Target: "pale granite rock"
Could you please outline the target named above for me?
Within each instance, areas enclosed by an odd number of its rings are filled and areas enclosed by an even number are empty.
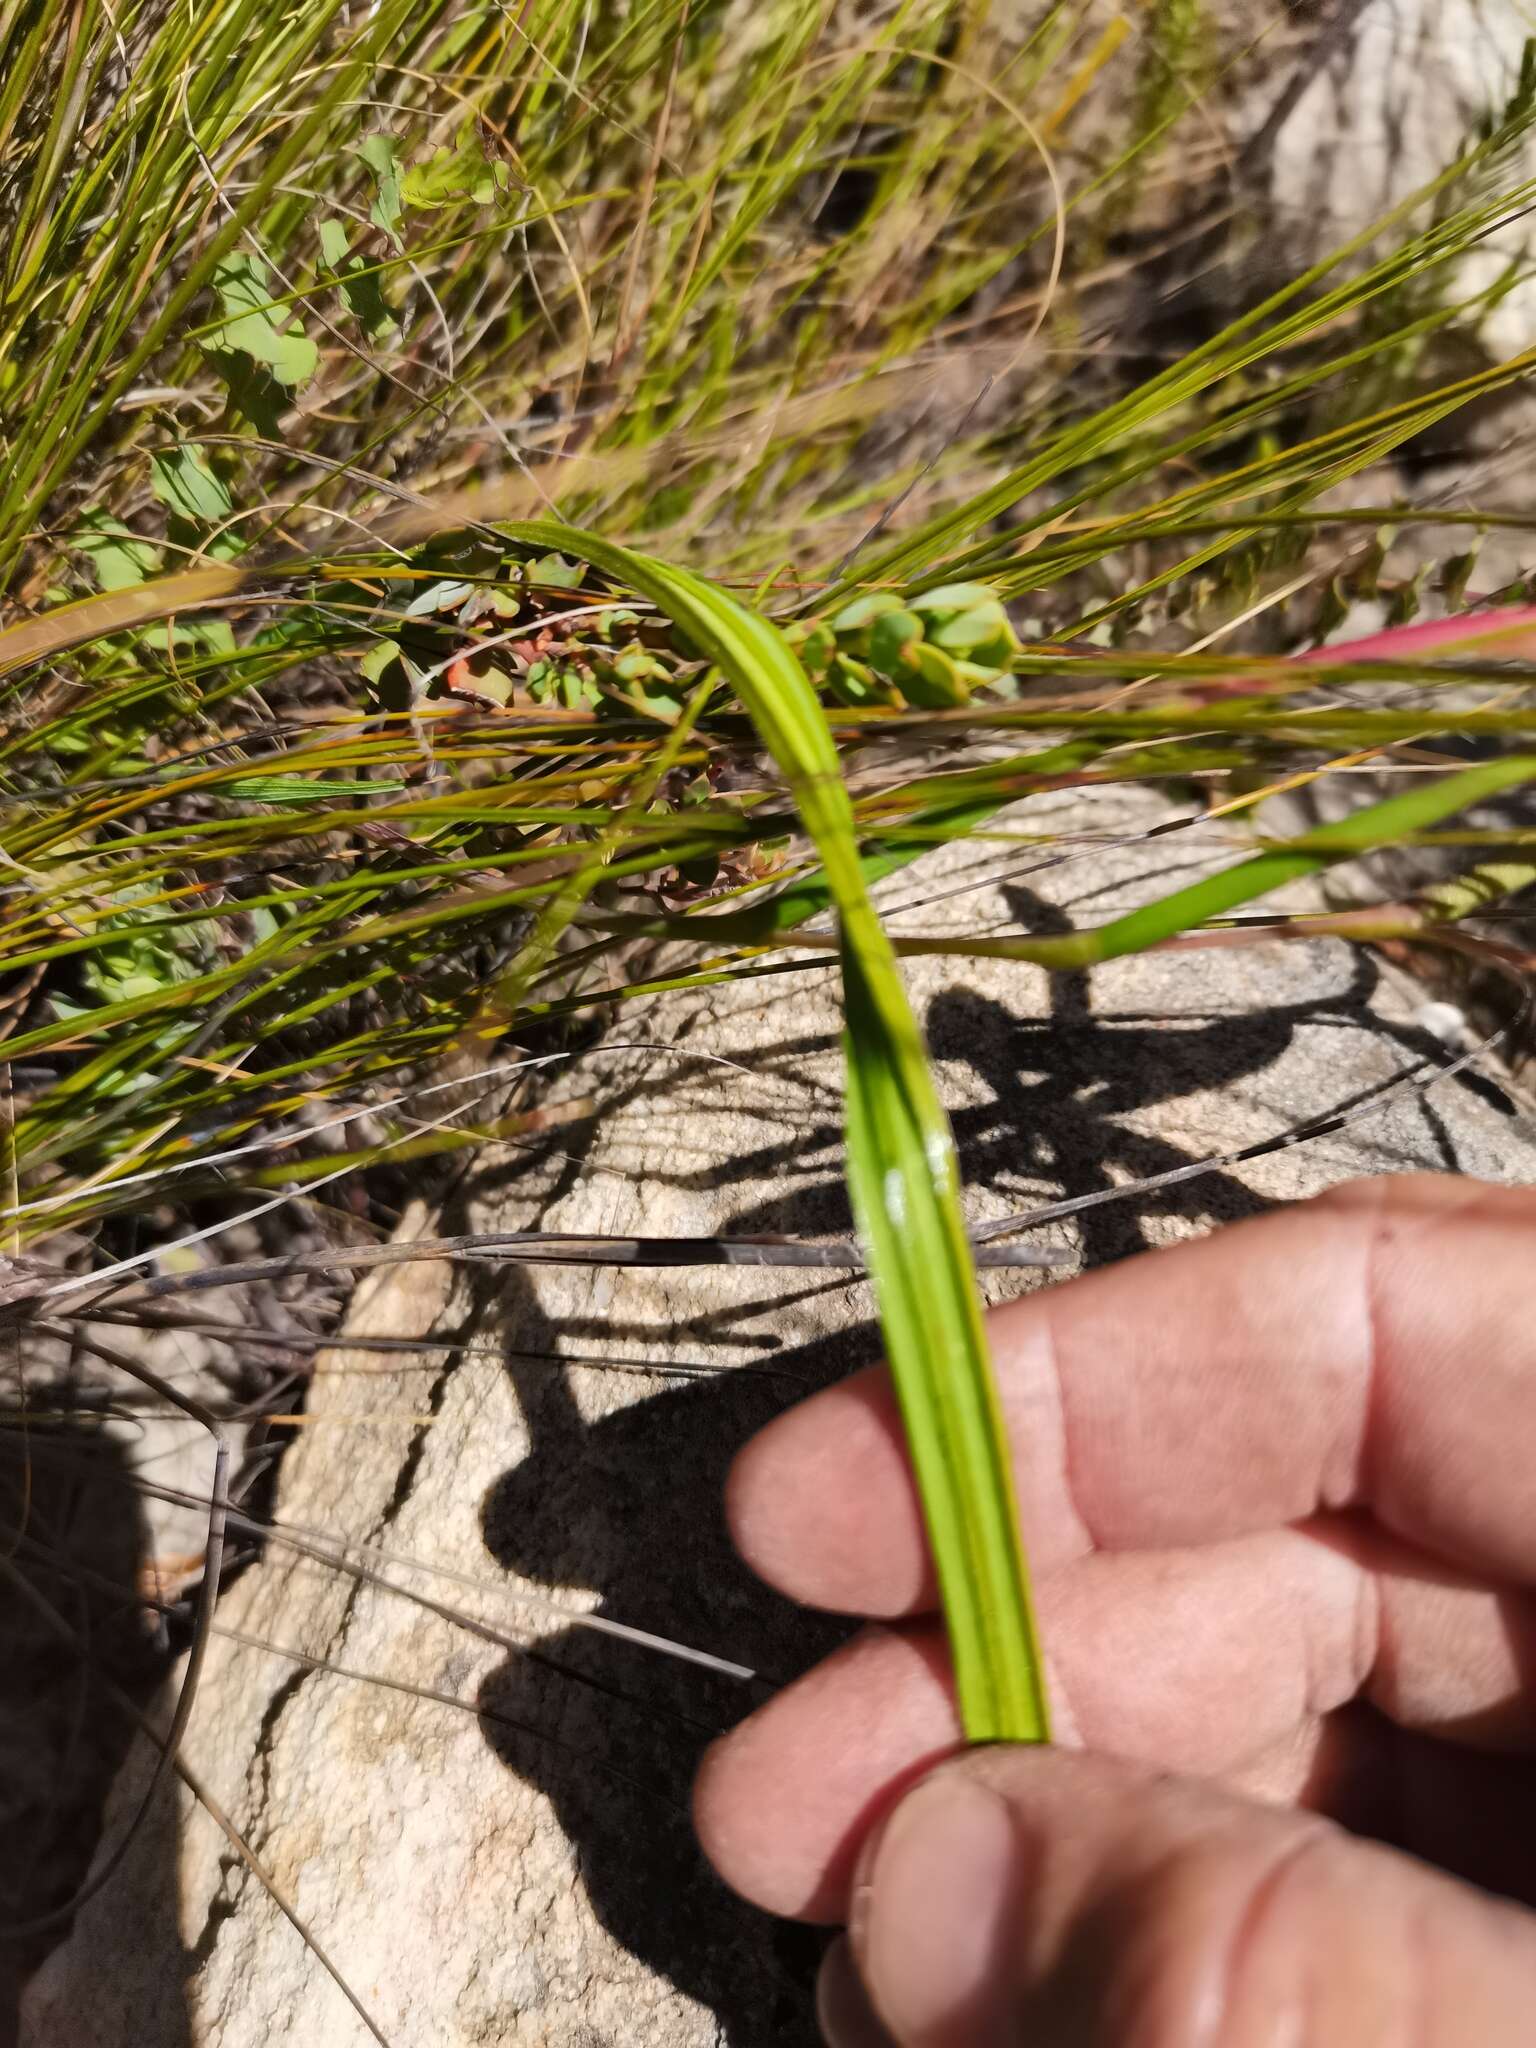
[[[1316,260],[1360,234],[1443,172],[1481,125],[1503,113],[1517,84],[1524,45],[1536,32],[1536,9],[1526,0],[1363,0],[1335,0],[1318,17],[1310,51],[1288,83],[1269,78],[1247,109],[1246,124],[1266,139],[1255,155],[1287,260]],[[1510,356],[1536,340],[1536,281],[1529,276],[1535,243],[1529,217],[1522,212],[1461,260],[1455,280],[1455,297],[1471,297],[1517,272],[1512,288],[1480,322],[1480,339],[1493,358]],[[1528,141],[1505,170],[1507,189],[1536,175],[1536,149]]]
[[[684,1808],[700,1744],[839,1633],[761,1592],[730,1558],[717,1501],[732,1449],[780,1404],[876,1353],[867,1289],[815,1274],[712,1268],[635,1272],[547,1267],[469,1278],[424,1264],[399,1268],[360,1287],[349,1332],[453,1338],[460,1353],[332,1352],[279,1483],[283,1519],[390,1552],[378,1573],[475,1614],[493,1641],[382,1588],[271,1550],[222,1603],[224,1627],[343,1667],[321,1672],[228,1635],[216,1643],[187,1752],[394,2047],[772,2048],[814,2040],[808,1990],[819,1939],[733,1903],[700,1863]],[[1054,983],[1026,966],[927,957],[909,964],[965,1159],[969,1211],[976,1220],[1171,1170],[1355,1103],[1443,1046],[1414,1020],[1422,996],[1370,957],[1325,942],[1132,959]],[[500,1225],[657,1234],[843,1231],[836,975],[820,960],[805,970],[640,1003],[549,1088],[550,1099],[594,1096],[597,1116],[485,1169],[441,1229]],[[25,2038],[32,2048],[346,2048],[369,2037],[339,1991],[205,1816],[183,1796],[31,1987]],[[1100,1262],[1365,1172],[1431,1167],[1526,1181],[1536,1160],[1525,1104],[1497,1072],[1470,1071],[1421,1093],[1399,1088],[1369,1121],[1053,1224],[1040,1237]],[[1033,848],[978,845],[929,858],[884,886],[895,929],[1048,929],[1094,921],[1230,857],[1212,827],[1148,839],[1174,813],[1150,791],[1040,797],[1014,820],[1119,839],[1053,862]],[[522,1594],[660,1634],[764,1674],[754,1681],[679,1663],[522,1602]],[[987,1277],[994,1298],[1040,1278],[1016,1271]],[[380,1688],[354,1674],[374,1674],[440,1697]]]

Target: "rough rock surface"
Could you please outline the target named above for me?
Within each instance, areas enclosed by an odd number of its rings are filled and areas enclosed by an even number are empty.
[[[197,1769],[394,2047],[775,2048],[814,2040],[808,1989],[819,1938],[736,1905],[700,1864],[684,1808],[700,1744],[839,1632],[762,1593],[730,1558],[717,1504],[732,1449],[779,1405],[876,1352],[866,1288],[813,1274],[715,1268],[644,1272],[544,1267],[469,1279],[430,1263],[391,1270],[358,1290],[347,1348],[323,1359],[307,1424],[282,1470],[277,1508],[287,1525],[340,1533],[375,1574],[476,1617],[478,1633],[385,1588],[273,1548],[228,1597],[188,1748]],[[1020,965],[928,958],[909,965],[961,1146],[976,1220],[1166,1172],[1358,1102],[1438,1048],[1415,1018],[1421,996],[1368,956],[1325,942],[1138,958],[1054,981]],[[594,1096],[597,1115],[491,1163],[439,1229],[501,1225],[662,1234],[841,1231],[836,975],[822,964],[652,1001],[626,1010],[613,1040],[561,1072],[550,1097]],[[369,2037],[331,1980],[205,1815],[183,1795],[32,1985],[24,2039],[41,2048],[341,2048]],[[1092,1264],[1362,1173],[1428,1167],[1528,1180],[1536,1160],[1527,1108],[1495,1071],[1466,1071],[1423,1092],[1396,1088],[1371,1118],[1244,1163],[1091,1208],[1040,1233]],[[884,886],[895,929],[1056,929],[1095,920],[1229,857],[1211,827],[1147,840],[1168,807],[1148,791],[1039,798],[1012,822],[1115,838],[1058,860],[995,843],[932,856]],[[578,1626],[582,1614],[657,1633],[764,1674],[732,1678]],[[457,1351],[369,1352],[357,1340],[371,1333],[452,1339]],[[988,1277],[994,1297],[1039,1279],[1017,1271]]]
[[[1516,87],[1525,42],[1536,33],[1536,10],[1522,0],[1336,0],[1319,18],[1309,51],[1281,93],[1272,81],[1252,105],[1249,119],[1266,144],[1254,149],[1288,260],[1316,260],[1361,233],[1444,171],[1479,126],[1502,113]],[[1513,266],[1528,271],[1533,245],[1529,219],[1521,217],[1502,228],[1463,261],[1455,289],[1468,297],[1499,282]],[[1536,283],[1521,278],[1482,322],[1481,339],[1491,355],[1500,359],[1529,346],[1536,333]],[[1511,181],[1536,174],[1536,155],[1527,144],[1524,164],[1511,169]]]

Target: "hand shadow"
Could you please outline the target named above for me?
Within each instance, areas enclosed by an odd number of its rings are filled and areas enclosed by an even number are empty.
[[[552,1799],[562,1828],[577,1848],[584,1885],[602,1925],[653,1972],[716,2014],[722,2040],[740,2048],[816,2041],[810,1990],[823,1939],[812,1930],[757,1913],[728,1893],[703,1860],[689,1823],[689,1790],[704,1745],[848,1633],[848,1623],[807,1613],[768,1592],[739,1562],[727,1537],[721,1503],[726,1470],[736,1449],[790,1399],[877,1356],[877,1333],[867,1325],[775,1358],[773,1373],[745,1365],[662,1391],[589,1424],[580,1414],[563,1366],[519,1357],[507,1364],[532,1434],[532,1451],[491,1489],[482,1512],[486,1545],[502,1566],[549,1585],[600,1587],[599,1615],[750,1667],[758,1677],[744,1682],[578,1627],[541,1640],[537,1657],[511,1657],[490,1676],[479,1695],[485,1734],[497,1756]],[[531,1351],[558,1352],[562,1331],[541,1317],[523,1286],[516,1310],[517,1343]],[[590,1350],[591,1339],[577,1332],[571,1348]],[[583,2048],[599,2048],[599,2036],[583,2034]]]

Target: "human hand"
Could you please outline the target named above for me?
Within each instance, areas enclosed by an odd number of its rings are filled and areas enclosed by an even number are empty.
[[[1049,1660],[1058,1748],[962,1751],[929,1563],[888,1379],[869,1371],[813,1397],[760,1432],[733,1468],[727,1506],[740,1550],[763,1578],[811,1605],[870,1617],[873,1625],[723,1738],[707,1756],[695,1795],[700,1838],[727,1880],[770,1911],[851,1926],[823,1966],[821,2020],[834,2048],[994,2048],[1515,2048],[1536,2034],[1536,1657],[1536,1192],[1417,1177],[1367,1183],[1033,1295],[993,1313],[990,1330]]]

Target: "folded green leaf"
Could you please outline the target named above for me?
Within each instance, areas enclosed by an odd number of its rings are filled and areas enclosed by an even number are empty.
[[[786,779],[822,860],[825,883],[840,918],[848,1077],[848,1178],[856,1219],[868,1253],[892,1372],[933,1551],[953,1654],[961,1721],[970,1739],[1038,1741],[1048,1737],[1047,1704],[1007,1452],[961,1209],[953,1141],[891,945],[867,892],[850,800],[827,719],[794,652],[778,630],[699,577],[561,524],[542,522],[505,528],[513,543],[573,553],[660,607],[734,686]]]
[[[399,181],[399,195],[404,207],[425,210],[435,210],[464,200],[487,205],[506,189],[509,181],[505,165],[490,157],[473,129],[461,134],[455,148],[439,148],[429,159],[406,170]]]
[[[376,183],[376,195],[369,212],[371,220],[399,246],[398,230],[402,212],[401,181],[402,173],[398,150],[393,137],[384,133],[364,136],[357,146],[357,152],[372,173]]]
[[[207,524],[227,518],[233,510],[232,499],[220,478],[214,472],[202,452],[195,444],[182,442],[155,452],[151,460],[151,487],[157,499],[171,511],[193,522]]]
[[[334,275],[343,300],[369,340],[378,342],[393,334],[396,328],[395,318],[383,296],[380,276],[376,268],[350,252],[350,239],[346,225],[338,220],[321,221],[319,233],[322,257]]]

